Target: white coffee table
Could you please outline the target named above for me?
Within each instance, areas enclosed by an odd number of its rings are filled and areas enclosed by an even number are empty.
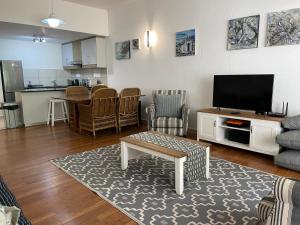
[[[171,161],[175,163],[175,189],[177,194],[182,195],[184,188],[184,163],[187,159],[188,155],[186,152],[175,150],[155,144],[140,140],[135,139],[129,136],[127,137],[121,138],[121,166],[122,170],[126,170],[128,167],[128,160],[135,159],[144,155],[148,154],[162,158]],[[205,147],[206,152],[205,173],[206,178],[209,178],[209,164],[210,144],[206,143],[179,137],[175,137],[171,136],[176,139],[196,143]],[[163,134],[159,133],[159,135],[167,135]],[[156,133],[155,131],[151,133]]]

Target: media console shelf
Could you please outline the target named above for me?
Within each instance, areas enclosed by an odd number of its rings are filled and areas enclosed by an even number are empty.
[[[282,132],[281,123],[284,118],[278,118],[261,115],[256,115],[255,113],[247,112],[243,112],[233,115],[230,110],[221,110],[213,108],[199,110],[197,113],[197,140],[204,140],[226,145],[239,148],[253,151],[270,155],[275,155],[279,154],[280,147],[276,142],[276,136]],[[234,119],[245,121],[246,126],[240,127],[236,127],[228,126],[226,121]],[[235,141],[231,140],[234,135]],[[240,140],[236,139],[240,136]]]

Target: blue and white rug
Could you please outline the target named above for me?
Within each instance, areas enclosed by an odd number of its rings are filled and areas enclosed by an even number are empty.
[[[185,186],[183,195],[179,196],[175,193],[174,186],[174,163],[158,158],[148,157],[129,161],[129,167],[127,171],[121,171],[120,154],[120,145],[113,145],[94,150],[67,156],[58,159],[50,160],[53,164],[60,168],[73,177],[134,220],[139,224],[162,225],[253,225],[257,220],[256,207],[262,197],[267,195],[272,189],[276,176],[216,158],[211,159],[211,178],[206,181],[198,181]]]

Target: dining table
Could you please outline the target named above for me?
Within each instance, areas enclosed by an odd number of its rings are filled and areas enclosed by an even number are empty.
[[[81,104],[89,104],[92,98],[92,96],[90,95],[83,95],[85,96],[79,95],[81,96],[68,96],[60,97],[57,99],[62,99],[68,102],[67,106],[68,104],[69,118],[69,127],[74,131],[79,133],[80,129],[79,124],[79,107],[77,107]],[[141,113],[141,101],[139,101],[138,110],[138,112],[140,123],[142,122]],[[144,95],[140,95],[140,97],[143,97],[147,95],[142,94]]]

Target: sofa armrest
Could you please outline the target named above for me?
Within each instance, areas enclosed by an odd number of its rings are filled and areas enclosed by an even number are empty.
[[[183,128],[183,132],[184,130],[183,135],[186,136],[187,134],[188,128],[188,124],[190,109],[188,106],[189,105],[184,104],[182,107],[182,112]]]
[[[151,121],[155,119],[155,106],[156,105],[152,104],[147,107],[145,109],[147,117],[148,130],[152,129],[151,128]]]
[[[266,221],[268,217],[271,213],[274,207],[275,203],[275,198],[274,194],[270,193],[270,194],[264,197],[260,202],[258,206],[258,218],[260,222],[262,222]]]

